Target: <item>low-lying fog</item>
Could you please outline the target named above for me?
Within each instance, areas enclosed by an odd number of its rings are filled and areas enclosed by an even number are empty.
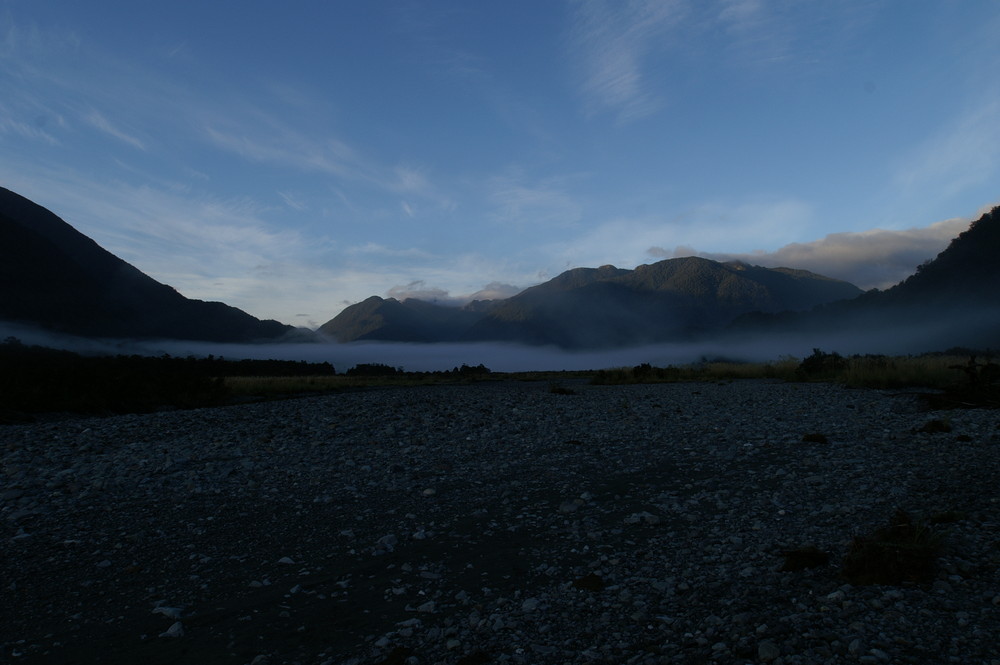
[[[800,358],[810,355],[815,348],[846,355],[857,353],[900,355],[943,350],[957,346],[996,348],[1000,339],[984,345],[981,333],[972,338],[963,335],[964,323],[951,319],[917,329],[911,326],[857,334],[833,332],[804,335],[786,333],[739,340],[690,343],[665,343],[618,349],[577,351],[502,343],[457,343],[423,344],[383,342],[359,342],[344,344],[316,342],[246,344],[228,344],[173,340],[97,340],[68,337],[8,324],[0,324],[0,339],[13,335],[25,343],[73,350],[85,354],[126,354],[186,356],[215,356],[230,359],[276,359],[330,362],[340,373],[360,363],[380,363],[410,371],[449,370],[463,364],[473,366],[482,364],[494,371],[504,372],[603,369],[648,363],[655,366],[678,365],[716,359],[743,361],[767,361],[789,356]],[[1000,316],[985,327],[1000,331]],[[983,320],[979,314],[976,327],[982,330]]]

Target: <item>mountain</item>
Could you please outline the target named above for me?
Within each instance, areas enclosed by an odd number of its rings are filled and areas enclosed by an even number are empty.
[[[882,305],[927,304],[938,304],[997,307],[1000,303],[1000,207],[995,207],[970,225],[969,229],[959,235],[934,259],[918,267],[914,275],[882,293],[877,299]]]
[[[384,299],[374,295],[364,301],[348,307],[333,319],[321,326],[317,331],[340,342],[372,340],[414,342],[439,342],[460,340],[472,324],[479,320],[488,309],[488,302],[476,301],[462,308],[443,306],[412,298],[399,301],[393,298]]]
[[[295,330],[276,321],[262,321],[236,308],[220,303],[188,299],[170,287],[156,281],[104,249],[48,210],[9,190],[0,187],[0,320],[37,326],[51,331],[90,337],[162,338],[224,342],[244,342],[276,339]]]
[[[848,283],[797,270],[764,268],[736,262],[724,263],[693,257],[666,260],[628,270],[608,266],[572,270],[504,301],[471,328],[466,340],[501,340],[535,344],[551,344],[566,348],[618,347],[654,342],[696,339],[717,330],[741,314],[751,311],[777,312],[785,310],[806,309],[825,302],[858,296],[860,289]]]
[[[935,258],[916,268],[916,272],[904,281],[884,291],[872,290],[852,300],[821,305],[809,311],[776,315],[753,314],[735,319],[730,332],[744,334],[787,332],[811,333],[878,334],[899,340],[898,352],[919,352],[959,346],[994,349],[1000,347],[1000,208],[995,207],[970,225],[969,229],[958,236]]]
[[[372,339],[403,341],[500,341],[577,348],[607,348],[659,341],[692,339],[719,329],[740,314],[751,311],[775,312],[792,309],[807,309],[821,303],[857,296],[862,291],[851,284],[803,271],[782,268],[776,269],[690,257],[663,261],[629,270],[609,266],[574,269],[507,299],[485,303],[473,303],[463,308],[450,308],[411,299],[402,302],[373,297],[348,308],[319,330],[341,341]]]

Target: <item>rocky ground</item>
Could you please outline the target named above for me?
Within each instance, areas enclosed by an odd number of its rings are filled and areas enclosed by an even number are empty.
[[[747,382],[605,387],[566,383],[562,392],[542,383],[497,383],[376,390],[221,408],[0,426],[0,663],[462,664],[491,663],[1000,663],[1000,417],[996,411],[924,412],[915,396],[824,385]],[[841,566],[853,538],[887,524],[900,507],[928,525],[942,545],[929,580],[866,585],[844,579]],[[811,553],[800,568],[786,552]]]

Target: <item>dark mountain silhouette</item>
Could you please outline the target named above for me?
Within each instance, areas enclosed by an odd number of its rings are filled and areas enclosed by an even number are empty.
[[[749,311],[773,312],[791,309],[807,309],[821,303],[857,296],[862,291],[848,283],[797,270],[764,268],[738,263],[722,263],[694,257],[668,260],[630,270],[609,266],[573,269],[505,300],[482,304],[474,303],[458,310],[410,299],[402,302],[374,297],[348,308],[319,329],[341,341],[368,339],[404,341],[503,341],[574,348],[616,347],[657,341],[694,339],[722,327],[737,316]]]
[[[853,285],[803,271],[764,268],[738,263],[721,263],[701,258],[689,257],[662,261],[628,270],[607,266],[596,269],[578,269],[570,271],[504,301],[471,328],[466,338],[476,340],[498,339],[535,344],[552,344],[567,348],[615,347],[654,342],[696,339],[722,327],[738,315],[751,311],[775,312],[792,309],[806,309],[821,303],[857,296],[862,291]]]
[[[995,207],[970,225],[968,229],[952,240],[948,247],[934,259],[918,267],[915,273],[902,282],[872,298],[883,304],[901,305],[906,304],[937,304],[942,303],[967,305],[1000,306],[1000,207]]]
[[[868,333],[882,331],[899,331],[900,337],[908,339],[911,347],[907,352],[938,350],[955,346],[996,349],[1000,343],[1000,207],[996,207],[971,224],[968,230],[956,237],[936,258],[917,267],[915,273],[900,283],[884,291],[872,290],[852,300],[822,305],[806,312],[771,315],[757,313],[737,318],[730,330],[735,333],[818,332]]]
[[[348,307],[333,319],[319,328],[319,332],[340,342],[371,340],[417,342],[433,342],[456,341],[462,339],[468,328],[482,317],[484,311],[488,311],[488,302],[476,301],[464,307],[449,307],[411,298],[402,301],[392,298],[384,299],[373,295],[364,301]]]
[[[156,281],[104,249],[48,210],[9,190],[0,187],[0,319],[43,328],[52,331],[88,337],[163,338],[225,342],[242,342],[277,339],[295,329],[275,321],[262,321],[236,308],[220,303],[188,299],[170,287]]]

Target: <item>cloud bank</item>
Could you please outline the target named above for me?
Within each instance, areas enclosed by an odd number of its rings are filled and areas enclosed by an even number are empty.
[[[399,285],[392,287],[385,296],[402,301],[408,298],[413,298],[446,306],[461,306],[477,300],[487,300],[504,299],[514,296],[523,289],[513,285],[499,282],[492,282],[486,285],[481,289],[471,294],[452,296],[448,290],[428,286],[424,280],[416,280],[405,285]]]
[[[917,266],[944,250],[952,239],[967,229],[970,223],[968,219],[954,218],[935,223],[926,227],[901,230],[872,229],[867,231],[834,233],[812,242],[787,244],[771,252],[731,253],[702,252],[690,246],[678,246],[671,250],[655,246],[648,250],[649,255],[658,259],[697,256],[719,261],[739,261],[766,267],[787,267],[806,270],[852,283],[863,289],[887,288],[901,281],[915,272]]]

